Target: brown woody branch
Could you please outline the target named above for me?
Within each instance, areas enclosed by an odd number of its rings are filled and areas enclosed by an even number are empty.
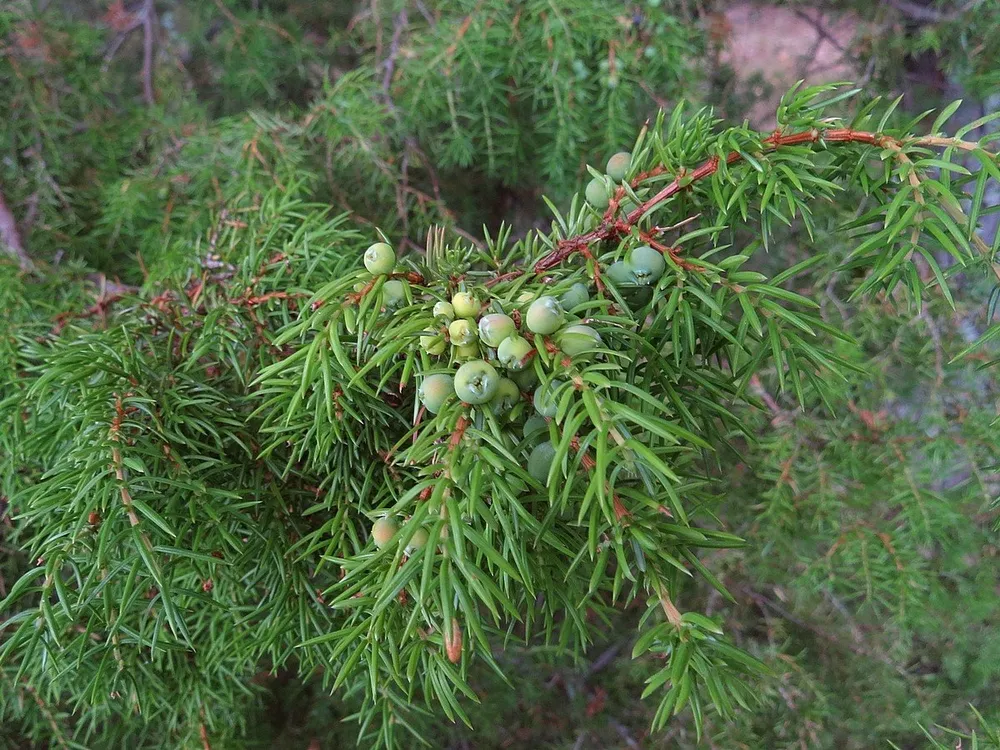
[[[536,263],[535,271],[540,273],[554,267],[592,243],[616,238],[628,233],[647,212],[699,181],[716,174],[722,161],[717,157],[713,156],[692,171],[681,169],[672,181],[621,220],[615,216],[620,201],[624,194],[624,188],[619,188],[601,222],[595,229],[581,235],[561,240],[553,251]],[[813,143],[822,140],[829,142],[856,142],[877,145],[881,140],[889,137],[878,134],[855,131],[848,129],[822,131],[817,128],[806,131],[784,135],[779,131],[764,139],[765,146],[772,148]],[[739,152],[732,152],[724,159],[728,165],[743,159]],[[640,175],[632,182],[635,189],[649,175]]]
[[[623,218],[616,217],[618,206],[625,193],[624,187],[618,189],[599,225],[589,232],[559,241],[555,249],[538,261],[533,268],[536,273],[542,273],[560,264],[576,253],[585,252],[591,243],[614,239],[623,236],[632,230],[643,215],[699,181],[712,176],[719,170],[722,160],[714,155],[692,171],[681,169],[670,183]],[[901,163],[910,161],[902,149],[906,144],[931,147],[952,147],[967,151],[978,148],[976,144],[958,139],[936,136],[902,139],[880,133],[855,130],[848,128],[822,130],[814,128],[807,131],[788,133],[777,131],[763,141],[765,147],[771,149],[822,142],[826,143],[863,144],[892,149]],[[993,263],[991,249],[974,233],[973,243],[979,252],[990,260],[993,273],[1000,279],[1000,265]],[[740,152],[731,152],[724,159],[728,166],[744,158]],[[655,170],[638,176],[632,182],[633,189],[650,176],[662,172]],[[951,205],[945,207],[956,220],[967,218]],[[691,265],[682,262],[675,248],[671,248],[670,255],[673,260],[686,266]]]

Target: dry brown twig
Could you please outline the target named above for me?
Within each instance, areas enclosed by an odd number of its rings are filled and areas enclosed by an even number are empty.
[[[102,72],[106,72],[119,48],[134,31],[141,28],[143,32],[143,59],[141,71],[141,79],[143,90],[143,100],[149,107],[155,103],[155,91],[153,83],[153,67],[155,47],[155,32],[156,14],[153,0],[143,0],[142,5],[138,10],[131,13],[125,12],[121,3],[114,4],[105,19],[114,28],[118,29],[118,34],[111,42],[105,55]]]

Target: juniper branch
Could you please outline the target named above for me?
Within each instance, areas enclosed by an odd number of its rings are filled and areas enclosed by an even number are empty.
[[[582,251],[590,244],[614,239],[625,235],[635,227],[641,218],[679,193],[718,171],[722,160],[713,156],[691,171],[681,170],[671,182],[631,212],[623,219],[617,218],[617,208],[626,190],[619,187],[599,225],[586,233],[560,240],[554,250],[536,263],[533,271],[543,273],[561,263],[574,254]],[[770,149],[817,143],[846,144],[864,144],[891,149],[900,163],[911,163],[903,149],[908,145],[947,148],[952,147],[971,152],[979,148],[977,144],[959,139],[930,136],[899,138],[883,133],[837,128],[826,130],[814,128],[807,131],[786,134],[778,131],[763,139],[762,143]],[[973,241],[978,251],[990,264],[992,272],[1000,281],[1000,263],[994,262],[992,250],[978,234],[973,233]],[[967,222],[968,218],[957,204],[946,202],[945,208],[956,220]],[[731,165],[743,159],[743,153],[733,151],[725,157],[726,164]],[[631,181],[632,189],[638,188],[648,176],[641,175]],[[914,169],[911,179],[920,181]]]

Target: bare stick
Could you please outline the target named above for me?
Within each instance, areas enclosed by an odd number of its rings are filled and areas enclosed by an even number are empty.
[[[396,16],[393,34],[390,47],[390,52],[383,64],[385,69],[382,84],[383,90],[387,93],[389,92],[391,81],[395,68],[397,58],[399,54],[402,34],[408,23],[408,17],[405,8]]]
[[[933,23],[957,20],[964,13],[980,4],[981,0],[970,0],[961,7],[950,13],[943,12],[920,4],[911,0],[887,0],[887,3],[911,19]]]
[[[155,94],[153,84],[154,27],[155,17],[154,0],[145,0],[142,12],[143,42],[143,60],[142,71],[143,97],[146,104],[152,106],[155,102]]]

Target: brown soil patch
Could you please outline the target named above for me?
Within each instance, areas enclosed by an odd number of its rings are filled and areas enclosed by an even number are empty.
[[[782,94],[798,80],[804,79],[807,85],[837,81],[854,81],[861,75],[848,51],[858,28],[858,20],[849,14],[833,15],[811,7],[788,8],[746,3],[734,3],[722,13],[721,21],[725,31],[721,60],[732,67],[741,81],[746,82],[758,74],[773,87],[774,93],[754,103],[747,116],[755,127],[768,128],[774,124],[774,112]]]

